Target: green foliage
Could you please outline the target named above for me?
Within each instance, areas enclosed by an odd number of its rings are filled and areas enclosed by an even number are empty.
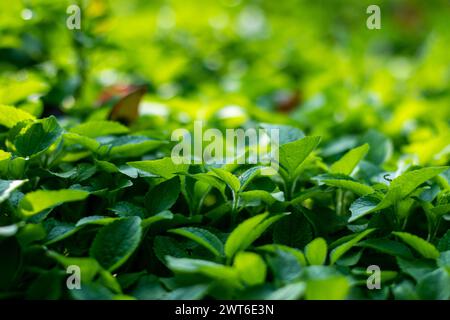
[[[94,138],[104,136],[112,135],[125,134],[129,132],[129,129],[125,126],[124,126],[117,122],[109,121],[90,121],[88,122],[79,124],[71,128],[70,132],[91,138]]]
[[[0,180],[0,203],[1,203],[9,198],[12,192],[18,188],[26,182],[26,180],[11,180],[13,181],[5,180]]]
[[[248,252],[241,252],[236,255],[233,265],[237,271],[242,281],[246,284],[250,286],[261,284],[265,282],[267,272],[267,268],[265,263],[263,259],[257,254]]]
[[[339,174],[350,175],[361,160],[362,160],[369,150],[369,144],[365,144],[349,151],[340,159],[331,165],[330,172]]]
[[[312,265],[320,265],[324,264],[325,261],[327,256],[327,244],[323,238],[316,238],[308,244],[305,248],[305,254],[309,264]]]
[[[357,0],[331,1],[325,6],[319,1],[195,1],[87,0],[82,2],[82,30],[66,29],[67,2],[45,0],[41,1],[0,1],[0,299],[435,299],[450,300],[450,87],[448,79],[449,11],[444,1],[400,1],[393,7],[389,1],[381,0],[382,28],[375,31],[365,28],[366,3]],[[223,135],[223,153],[235,149],[226,140],[227,129],[278,130],[279,142],[270,158],[279,170],[271,170],[263,159],[241,163],[208,162],[196,157],[175,159],[173,133],[180,128],[192,149],[209,146],[196,131],[196,121],[202,121],[203,133],[210,128]],[[381,268],[381,291],[367,289],[367,267],[376,264]],[[81,270],[81,290],[70,290],[66,285],[71,265]],[[267,140],[248,141],[244,154],[232,156],[240,160],[253,151],[270,147]]]
[[[1,105],[0,106],[0,125],[10,128],[14,127],[16,124],[22,121],[29,120],[33,120],[34,118],[33,116],[25,111],[22,110],[11,106]]]
[[[287,172],[289,179],[295,179],[296,171],[309,155],[316,147],[320,141],[320,137],[304,137],[304,138],[284,144],[285,145],[280,146],[279,154],[281,167]]]
[[[23,216],[28,217],[35,215],[45,210],[64,203],[67,202],[84,200],[89,194],[88,192],[80,190],[67,190],[49,191],[51,190],[40,190],[28,193],[21,199],[19,205],[19,209]]]
[[[330,263],[333,264],[355,245],[356,244],[365,237],[374,231],[374,229],[369,229],[353,236],[351,240],[345,242],[345,243],[341,244],[330,252]]]
[[[169,232],[183,236],[192,240],[196,242],[210,251],[217,256],[223,256],[223,244],[219,238],[207,230],[202,229],[193,227],[184,227],[182,228],[168,230]]]
[[[51,117],[27,124],[22,122],[12,129],[12,140],[18,155],[25,157],[34,155],[46,150],[60,137],[62,130],[55,117]]]
[[[228,237],[224,247],[226,256],[231,259],[237,252],[245,250],[249,246],[269,227],[275,222],[287,214],[280,214],[268,217],[268,213],[264,213],[246,220],[237,226],[231,233]]]
[[[141,238],[141,219],[138,217],[131,217],[121,219],[103,227],[98,233],[90,249],[90,255],[96,259],[100,264],[100,265],[109,270],[114,270],[121,266],[132,254],[138,248]]]
[[[404,232],[394,232],[393,234],[397,236],[414,249],[421,254],[424,258],[433,259],[437,259],[439,256],[439,252],[433,245],[417,236]]]

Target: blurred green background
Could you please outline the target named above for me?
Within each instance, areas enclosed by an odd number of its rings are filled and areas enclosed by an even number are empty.
[[[450,148],[450,3],[445,0],[420,1],[328,0],[303,1],[177,0],[170,1],[118,0],[57,1],[53,0],[18,1],[0,1],[0,103],[22,108],[38,116],[54,114],[64,118],[103,118],[107,117],[106,97],[126,91],[132,85],[147,85],[148,91],[141,105],[141,112],[153,121],[142,121],[135,124],[139,129],[168,129],[189,123],[195,119],[217,120],[217,125],[238,126],[253,120],[298,126],[308,134],[321,135],[324,139],[323,156],[331,156],[357,144],[356,136],[373,129],[393,139],[397,157],[407,153],[419,164],[448,164]],[[81,30],[69,30],[66,25],[67,6],[77,3],[82,9]],[[366,9],[371,3],[381,7],[381,30],[368,30]]]

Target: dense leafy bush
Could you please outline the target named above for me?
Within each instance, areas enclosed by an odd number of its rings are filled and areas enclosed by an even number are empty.
[[[0,298],[42,299],[450,299],[450,120],[449,6],[443,1],[382,1],[383,28],[374,32],[365,28],[366,1],[349,1],[345,6],[332,0],[328,7],[297,1],[196,1],[196,5],[187,1],[117,1],[93,0],[84,2],[82,30],[68,30],[65,23],[67,3],[42,0],[27,8],[20,2],[0,2],[0,267]],[[209,129],[279,127],[280,131],[280,170],[271,176],[261,175],[262,164],[244,165],[173,164],[171,132],[179,127],[193,131],[194,120],[202,120]],[[81,289],[69,288],[74,265],[81,271]],[[380,267],[380,288],[368,289],[377,273],[367,273],[369,266]]]

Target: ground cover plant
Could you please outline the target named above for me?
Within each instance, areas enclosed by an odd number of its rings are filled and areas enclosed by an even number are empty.
[[[324,3],[304,1],[109,1],[105,0],[73,1],[0,1],[0,299],[450,299],[450,113],[449,4],[445,1],[378,1],[383,19],[381,29],[372,31],[366,27],[368,1],[331,1]],[[262,174],[265,164],[240,164],[174,163],[172,131],[182,128],[194,133],[194,121],[201,120],[208,130],[277,128],[279,132],[279,170],[270,175]],[[67,27],[73,3],[81,8],[81,30]]]

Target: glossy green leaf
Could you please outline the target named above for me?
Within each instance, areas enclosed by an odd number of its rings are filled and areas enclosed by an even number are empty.
[[[269,217],[267,213],[257,215],[244,221],[235,228],[229,236],[225,244],[225,253],[228,258],[232,258],[237,252],[245,250],[249,246],[272,224],[287,214],[283,214],[285,213]]]
[[[347,176],[340,174],[327,174],[316,177],[318,181],[327,185],[345,189],[349,190],[360,196],[364,196],[376,192],[372,187],[357,181]]]
[[[317,238],[312,241],[306,245],[305,250],[305,255],[310,265],[323,265],[325,262],[327,255],[327,245],[326,241],[322,238]]]
[[[380,202],[380,201],[377,197],[369,195],[368,195],[358,198],[358,199],[352,203],[349,209],[351,212],[351,217],[349,218],[349,222],[352,222],[368,214],[374,210]]]
[[[212,168],[213,172],[223,181],[224,181],[231,190],[236,193],[238,192],[241,186],[240,181],[238,178],[231,173],[223,169],[216,169]]]
[[[392,181],[389,187],[388,191],[380,203],[374,208],[370,210],[370,212],[380,210],[388,207],[398,202],[407,196],[423,183],[447,170],[449,167],[428,167],[424,168],[415,170],[404,173]]]
[[[27,112],[17,108],[10,106],[4,105],[0,105],[0,125],[8,128],[12,128],[13,127],[18,123],[25,120],[31,120],[35,119],[35,117]]]
[[[138,217],[129,217],[127,218],[123,218],[103,227],[97,235],[90,249],[90,255],[98,261],[100,265],[108,270],[112,271],[124,264],[137,248],[141,240],[142,231],[141,224],[141,219]]]
[[[172,179],[165,181],[161,183],[156,186],[146,194],[145,199],[145,204],[146,208],[151,214],[155,214],[171,208],[177,200],[179,196],[180,192],[180,180],[177,178],[172,178]]]
[[[450,281],[450,277],[449,272],[441,268],[428,274],[419,280],[417,286],[417,290],[418,294],[421,299],[432,300],[446,300],[450,299],[450,287],[449,285]]]
[[[9,197],[13,191],[21,187],[28,180],[0,180],[0,204],[9,198]]]
[[[14,144],[18,154],[21,156],[25,157],[34,155],[46,150],[54,143],[55,143],[62,133],[62,129],[54,116],[51,117],[36,121],[22,128],[18,134],[14,138]]]
[[[89,193],[85,191],[77,190],[64,189],[55,191],[49,190],[40,190],[28,193],[21,200],[19,204],[20,210],[23,216],[30,217],[39,213],[44,210],[49,209],[67,202],[80,201],[86,199],[89,195]]]
[[[364,238],[374,231],[376,229],[368,229],[358,234],[350,240],[340,245],[331,251],[330,256],[330,263],[333,264],[347,252],[355,245]]]
[[[82,123],[75,126],[70,129],[70,132],[74,133],[91,138],[94,138],[103,136],[112,135],[125,134],[129,132],[128,128],[117,122],[111,121],[90,121],[88,122]]]
[[[398,256],[407,259],[409,259],[413,257],[411,252],[408,247],[401,243],[392,240],[386,239],[369,239],[363,241],[358,244],[358,246],[374,249],[374,250],[394,256]]]
[[[264,283],[265,279],[266,279],[267,269],[266,265],[263,259],[257,254],[249,252],[239,252],[236,256],[234,260],[233,266],[237,271],[239,275],[243,282],[250,286]]]
[[[365,156],[369,150],[369,144],[365,144],[353,149],[348,152],[340,159],[333,164],[330,168],[330,173],[349,175],[352,173],[358,164]]]
[[[328,277],[330,278],[308,280],[306,287],[306,299],[311,300],[342,300],[346,299],[349,292],[350,287],[350,283],[348,279],[342,276]]]
[[[165,158],[156,160],[151,160],[132,162],[127,163],[133,167],[146,172],[157,175],[165,179],[170,179],[178,173],[185,173],[190,165],[186,164],[175,164],[169,156]]]
[[[174,216],[170,211],[163,211],[153,216],[143,219],[141,224],[143,229],[147,228],[154,224],[154,223],[165,220],[171,220],[175,217]]]
[[[169,232],[185,237],[192,240],[196,242],[207,249],[212,253],[217,256],[223,256],[223,244],[220,239],[217,238],[214,234],[207,230],[199,228],[193,227],[182,227],[184,228],[171,229]]]
[[[301,139],[280,146],[279,152],[280,164],[292,175],[298,167],[303,163],[308,156],[316,147],[319,144],[321,137],[308,136]]]
[[[424,257],[426,258],[433,259],[437,259],[439,256],[439,252],[434,245],[419,237],[409,233],[403,232],[393,232],[393,234],[400,238],[403,241],[414,249]]]
[[[168,256],[167,259],[168,267],[172,270],[177,273],[197,274],[201,274],[210,278],[218,280],[223,282],[224,284],[235,287],[242,287],[239,275],[236,269],[231,267],[205,260],[193,259],[180,258],[176,258]]]

